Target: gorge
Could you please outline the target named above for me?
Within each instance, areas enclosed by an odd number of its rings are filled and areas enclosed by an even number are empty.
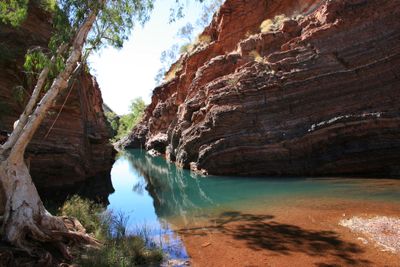
[[[140,124],[136,126],[128,139],[122,145],[129,148],[141,147],[161,153],[181,167],[204,173],[228,175],[292,175],[398,177],[400,157],[399,80],[400,23],[398,19],[400,11],[397,1],[384,1],[342,0],[334,1],[302,0],[280,1],[250,1],[228,0],[222,6],[211,23],[200,36],[200,40],[191,51],[182,55],[167,73],[169,80],[154,90],[152,100]]]
[[[70,74],[69,87],[56,98],[21,159],[33,181],[11,183],[6,178],[23,176],[6,168],[13,164],[0,164],[0,220],[5,229],[7,214],[20,214],[9,203],[31,215],[28,203],[14,194],[6,199],[4,185],[12,185],[23,192],[27,184],[38,189],[40,196],[31,198],[42,207],[32,220],[39,229],[52,218],[63,222],[64,232],[52,224],[40,232],[21,226],[21,242],[8,241],[3,230],[0,237],[0,266],[15,266],[29,260],[28,266],[136,266],[135,258],[155,252],[156,262],[141,262],[140,266],[312,266],[323,267],[346,266],[397,266],[400,261],[400,15],[399,1],[358,0],[226,0],[194,42],[182,48],[179,58],[165,74],[164,82],[154,89],[151,100],[141,119],[127,136],[111,145],[112,130],[105,114],[114,112],[104,104],[100,86],[81,51],[73,66],[83,68],[76,79]],[[29,0],[27,18],[16,28],[0,21],[0,145],[7,139],[32,92],[35,82],[23,66],[27,50],[46,49],[55,30],[51,25],[54,14],[39,5],[47,0]],[[71,1],[53,1],[87,7],[93,24],[126,19],[129,28],[131,19],[143,23],[153,10],[152,1]],[[121,48],[129,29],[114,27],[118,43],[112,47]],[[67,14],[74,14],[78,26],[91,21],[72,8]],[[140,90],[141,82],[132,78],[126,89]],[[116,4],[107,21],[103,16],[108,3]],[[112,264],[80,264],[86,260],[116,261]],[[140,62],[135,58],[124,58],[146,68],[152,61]],[[134,2],[150,4],[135,13]],[[124,64],[109,61],[114,69],[123,68]],[[65,204],[75,212],[63,214]],[[113,114],[117,130],[120,117]],[[115,91],[113,98],[126,98]],[[28,243],[40,251],[26,249]],[[120,8],[129,2],[134,8]],[[9,155],[2,150],[1,161]],[[169,0],[179,10],[178,1]],[[78,200],[75,208],[70,199]],[[162,38],[151,36],[158,43]],[[81,49],[89,44],[82,42]]]

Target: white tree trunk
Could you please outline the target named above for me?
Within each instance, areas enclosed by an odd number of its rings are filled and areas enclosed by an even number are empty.
[[[36,241],[54,243],[61,251],[65,257],[69,257],[67,251],[61,248],[62,242],[66,237],[81,240],[79,241],[92,242],[90,237],[77,233],[71,233],[60,218],[55,217],[48,213],[45,208],[32,181],[29,171],[24,161],[24,152],[31,139],[45,117],[47,111],[53,104],[60,92],[67,88],[69,79],[76,68],[81,56],[84,43],[98,13],[98,9],[90,14],[79,29],[75,37],[69,57],[66,62],[65,69],[61,71],[39,103],[36,105],[40,91],[47,76],[48,69],[43,70],[27,107],[21,117],[23,120],[15,130],[11,136],[13,137],[7,145],[0,150],[0,173],[1,183],[6,199],[2,228],[2,238],[13,245],[23,249],[32,254],[36,254],[34,248],[32,241]],[[104,4],[105,0],[99,0],[99,4]],[[35,111],[31,112],[36,104]]]
[[[39,99],[42,90],[45,85],[48,75],[50,71],[50,66],[46,66],[41,72],[38,78],[36,85],[28,102],[23,112],[20,116],[16,124],[13,128],[13,131],[8,139],[5,144],[1,146],[2,151],[6,151],[12,147],[18,139],[28,121],[29,117],[36,105]],[[52,57],[50,64],[54,64],[58,56],[64,53],[68,46],[64,44],[58,50],[56,55]]]
[[[57,230],[63,230],[61,222],[56,223],[56,219],[52,220],[49,213],[46,211],[30,176],[28,169],[23,161],[15,162],[7,160],[1,163],[0,170],[0,174],[2,178],[2,183],[6,199],[6,207],[3,219],[3,239],[20,248],[29,249],[29,246],[25,242],[27,235],[30,235],[33,239],[41,241],[51,241],[52,235],[45,231]],[[51,219],[53,226],[47,225]]]

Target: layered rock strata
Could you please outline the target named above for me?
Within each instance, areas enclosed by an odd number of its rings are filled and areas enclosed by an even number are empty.
[[[89,178],[96,177],[105,181],[101,194],[107,195],[112,189],[110,182],[110,171],[114,156],[114,151],[108,140],[110,135],[102,107],[103,103],[100,90],[96,81],[88,72],[82,72],[71,89],[69,89],[59,97],[54,106],[48,113],[46,118],[29,146],[26,154],[30,162],[31,174],[40,192],[47,194],[55,193],[54,188],[62,188],[65,194],[67,187],[74,188],[81,188]],[[25,90],[24,94],[29,94],[33,84],[27,80],[23,70],[24,56],[27,50],[37,46],[46,47],[52,29],[49,20],[50,15],[34,4],[30,4],[27,18],[20,27],[15,28],[2,24],[0,26],[0,106],[1,110],[0,119],[0,129],[6,132],[11,132],[14,123],[18,118],[24,107],[24,103],[21,98],[16,96],[16,86],[23,86]]]
[[[173,79],[156,88],[153,93],[152,102],[148,108],[142,121],[134,130],[125,145],[129,147],[143,147],[157,150],[182,167],[213,174],[234,175],[321,175],[400,176],[400,5],[395,1],[365,0],[338,0],[332,1],[310,0],[260,1],[227,0],[222,6],[202,35],[210,41],[201,43],[192,51],[182,56],[169,72]]]

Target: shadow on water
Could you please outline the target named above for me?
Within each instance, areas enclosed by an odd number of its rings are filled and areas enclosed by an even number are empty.
[[[330,231],[322,231],[308,230],[292,224],[283,224],[273,220],[275,216],[269,215],[262,215],[248,214],[235,211],[222,212],[216,219],[209,220],[209,226],[182,229],[177,232],[183,235],[206,235],[205,230],[211,231],[228,235],[237,240],[245,241],[248,247],[257,251],[265,250],[283,255],[288,255],[294,253],[302,253],[312,257],[324,257],[335,264],[321,263],[315,264],[320,267],[351,265],[354,266],[368,266],[372,263],[359,257],[361,257],[364,252],[362,248],[354,243],[341,240],[336,232]]]
[[[120,158],[128,161],[132,173],[141,178],[132,187],[130,193],[150,195],[158,219],[173,224],[178,228],[185,227],[177,232],[182,235],[207,235],[208,231],[214,231],[231,237],[245,243],[247,247],[255,251],[266,251],[284,255],[300,253],[313,257],[328,259],[330,263],[325,262],[316,264],[320,267],[351,265],[360,266],[370,266],[370,262],[361,258],[364,252],[357,244],[341,240],[337,232],[305,229],[297,225],[281,223],[271,214],[264,215],[252,214],[248,205],[261,205],[265,211],[277,203],[283,207],[300,199],[312,200],[326,198],[345,200],[376,200],[400,202],[400,183],[388,180],[383,183],[379,180],[370,180],[364,183],[361,179],[357,180],[347,179],[279,178],[230,177],[212,176],[203,177],[179,168],[160,157],[152,157],[142,150],[130,150],[122,154]]]
[[[111,177],[109,172],[98,173],[98,174],[83,181],[72,185],[65,185],[61,187],[43,188],[38,188],[38,192],[43,200],[45,205],[48,210],[55,214],[60,206],[69,198],[74,195],[78,195],[82,197],[104,205],[109,205],[108,199],[109,195],[114,192],[114,189],[111,181]]]

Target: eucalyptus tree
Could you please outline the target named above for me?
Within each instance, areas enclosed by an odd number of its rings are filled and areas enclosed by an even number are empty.
[[[190,21],[176,31],[176,35],[180,40],[167,49],[162,52],[160,56],[161,67],[154,78],[155,83],[158,85],[165,81],[165,74],[172,64],[176,62],[181,55],[187,52],[188,48],[192,45],[194,38],[195,40],[194,32],[198,29],[203,29],[208,26],[212,19],[215,13],[220,7],[225,0],[201,0],[202,4],[202,9],[200,13],[200,17],[196,21],[194,25]],[[174,21],[174,18],[183,16],[183,12],[185,9],[184,5],[180,4],[171,14],[170,20]]]
[[[36,82],[29,100],[8,140],[0,148],[0,168],[1,186],[6,199],[4,213],[1,218],[2,222],[1,235],[4,240],[32,254],[38,254],[35,245],[42,242],[53,245],[62,252],[65,258],[71,257],[65,244],[71,240],[91,243],[96,242],[87,235],[69,230],[61,218],[51,215],[45,208],[32,181],[28,168],[24,160],[24,154],[27,146],[45,117],[49,109],[61,93],[70,86],[77,74],[84,68],[86,59],[91,52],[107,45],[121,47],[129,35],[135,23],[144,23],[148,18],[153,6],[153,0],[30,0],[38,2],[46,8],[53,24],[54,31],[47,48],[37,48],[27,52],[25,66],[35,77]],[[25,19],[29,4],[29,0],[1,0],[0,5],[0,21],[17,27]]]

